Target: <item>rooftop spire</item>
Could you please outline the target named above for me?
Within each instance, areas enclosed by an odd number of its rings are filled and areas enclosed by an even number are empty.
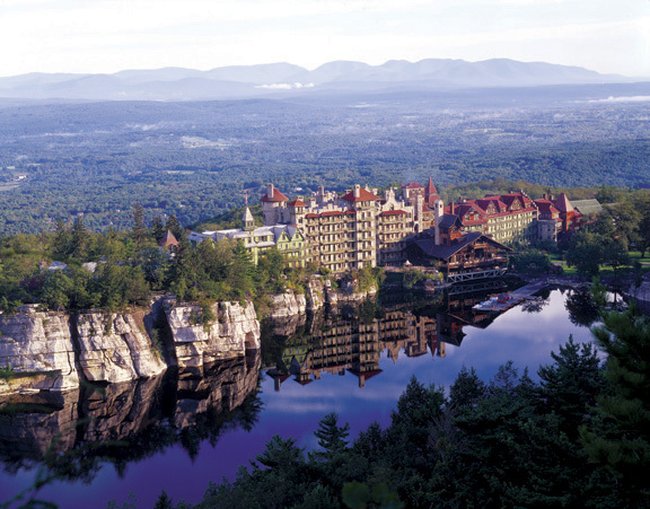
[[[246,206],[244,211],[243,220],[244,230],[248,231],[254,229],[254,218],[248,206]]]

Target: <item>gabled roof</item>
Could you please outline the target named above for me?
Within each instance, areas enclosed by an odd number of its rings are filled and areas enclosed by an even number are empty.
[[[587,199],[583,200],[574,200],[572,203],[575,210],[584,215],[595,214],[602,212],[603,208],[599,201],[596,199]]]
[[[274,186],[272,189],[272,196],[268,196],[268,193],[262,196],[261,201],[264,202],[288,202],[289,198],[276,188]]]
[[[375,201],[380,201],[380,198],[364,188],[359,188],[359,197],[354,197],[354,190],[347,193],[342,197],[342,200],[350,202]]]
[[[178,240],[176,238],[170,230],[168,229],[167,231],[159,243],[159,246],[162,247],[178,246],[179,244]]]
[[[408,183],[403,185],[402,187],[406,189],[424,189],[424,186],[417,182],[410,182]]]
[[[296,198],[288,203],[289,206],[296,207],[304,207],[305,205],[304,201],[302,199],[298,198]]]
[[[559,211],[564,213],[573,212],[574,209],[566,194],[562,192],[555,201],[554,205]]]
[[[444,214],[440,220],[439,227],[443,229],[448,229],[454,226],[458,227],[462,227],[462,223],[458,215],[452,214]]]
[[[449,245],[435,245],[434,239],[426,238],[416,240],[415,243],[420,250],[426,255],[441,260],[447,260],[452,256],[466,247],[480,240],[491,244],[506,251],[512,250],[489,237],[479,232],[471,232],[464,235]]]
[[[557,218],[559,215],[559,211],[553,204],[550,200],[546,199],[539,199],[534,201],[541,215],[548,217],[543,217],[542,219],[546,218],[547,219],[555,215]]]
[[[430,175],[429,180],[426,189],[427,196],[428,195],[438,195],[438,193],[431,176]]]

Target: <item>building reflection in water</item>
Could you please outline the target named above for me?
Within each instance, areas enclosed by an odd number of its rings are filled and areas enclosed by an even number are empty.
[[[446,294],[443,299],[434,305],[415,306],[411,303],[407,307],[399,305],[356,309],[344,309],[335,314],[321,313],[301,321],[291,320],[278,320],[266,324],[262,347],[273,351],[275,355],[265,355],[266,373],[274,379],[274,389],[279,391],[283,383],[291,378],[300,384],[305,385],[320,379],[323,373],[342,376],[349,372],[358,379],[358,386],[363,388],[369,379],[381,374],[380,359],[383,352],[396,363],[401,352],[408,357],[416,357],[428,354],[439,357],[445,357],[447,344],[460,346],[464,336],[462,329],[466,324],[485,329],[495,318],[495,314],[475,312],[471,307],[486,298],[486,293],[469,293]]]

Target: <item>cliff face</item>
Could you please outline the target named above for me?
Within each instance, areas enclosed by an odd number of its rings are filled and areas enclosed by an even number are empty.
[[[80,376],[89,381],[115,383],[150,377],[160,374],[170,365],[199,367],[220,359],[243,356],[247,350],[260,349],[260,327],[253,304],[217,303],[212,309],[217,319],[206,328],[192,322],[199,308],[193,305],[178,305],[171,299],[164,299],[162,303],[155,303],[150,310],[138,309],[120,313],[86,312],[71,316],[64,313],[38,311],[37,306],[25,306],[12,315],[0,314],[0,368],[11,367],[9,376],[0,378],[0,395],[42,390],[62,391],[78,388]],[[150,324],[149,331],[145,325],[146,320],[151,322],[162,321],[166,334],[161,338]]]
[[[119,382],[154,376],[165,370],[166,366],[160,353],[147,335],[141,313],[129,313],[110,314],[92,313],[82,313],[77,318],[77,337],[79,366],[87,380],[97,382]]]
[[[305,314],[307,309],[307,301],[304,294],[296,294],[293,290],[288,290],[284,293],[273,296],[271,304],[271,312],[268,318],[275,319],[280,319]]]
[[[40,312],[33,306],[23,306],[17,313],[10,315],[0,314],[0,367],[10,366],[14,372],[12,377],[6,380],[0,379],[0,394],[28,389],[65,390],[77,388],[79,384],[79,378],[75,362],[75,354],[70,335],[70,321],[68,315],[51,312]]]
[[[325,283],[321,277],[313,277],[308,281],[306,296],[308,309],[313,312],[322,308],[325,304]]]
[[[163,304],[172,336],[177,359],[179,367],[198,367],[215,361],[244,355],[247,349],[260,349],[260,325],[253,304],[249,302],[242,306],[240,303],[224,302],[214,304],[212,310],[217,319],[206,325],[196,322],[196,317],[200,315],[200,309],[198,305],[177,303],[172,299],[168,299]]]

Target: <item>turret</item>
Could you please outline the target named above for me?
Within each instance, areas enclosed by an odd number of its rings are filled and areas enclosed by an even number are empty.
[[[288,198],[271,183],[268,183],[266,194],[261,197],[264,219],[264,225],[269,226],[282,222],[282,210],[286,209],[286,202],[288,202]]]
[[[255,228],[254,219],[254,218],[248,206],[246,206],[243,216],[242,222],[243,224],[243,229],[246,231],[251,231]]]

